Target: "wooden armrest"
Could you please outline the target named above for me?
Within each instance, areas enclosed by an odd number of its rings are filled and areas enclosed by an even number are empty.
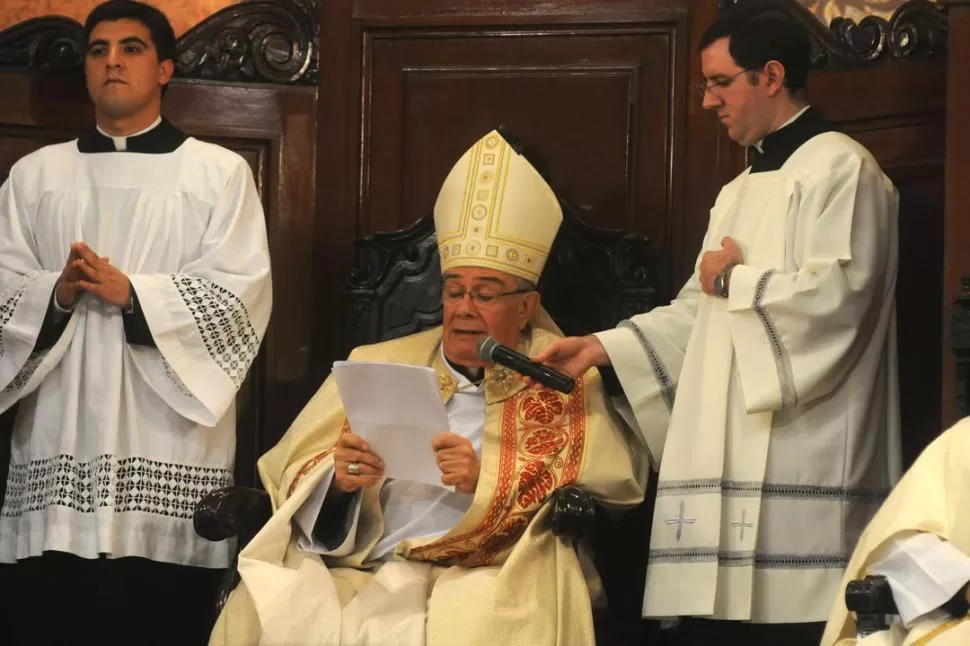
[[[591,540],[597,515],[597,506],[591,495],[574,485],[555,490],[550,497],[553,506],[551,519],[553,534],[574,541]]]
[[[197,504],[193,514],[193,522],[196,533],[210,541],[219,541],[236,536],[245,529],[258,528],[268,520],[271,514],[271,505],[269,496],[265,490],[247,487],[227,487],[212,491],[201,499]]]
[[[857,636],[864,636],[887,629],[886,616],[898,614],[898,610],[896,606],[888,580],[883,576],[870,575],[864,578],[850,581],[847,585],[845,593],[845,601],[847,609],[856,615]]]

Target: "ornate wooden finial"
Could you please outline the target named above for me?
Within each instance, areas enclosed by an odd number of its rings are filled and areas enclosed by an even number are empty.
[[[0,32],[0,67],[22,67],[47,70],[67,70],[79,68],[83,62],[84,38],[83,27],[74,20],[58,17],[41,17],[25,21]]]
[[[176,51],[176,77],[262,83],[313,85],[318,83],[317,41],[318,35],[317,7],[315,0],[245,0],[211,15],[179,38]],[[41,70],[79,70],[83,64],[84,39],[83,26],[71,19],[60,17],[34,18],[0,32],[0,67],[20,67]]]
[[[748,11],[777,11],[786,14],[807,29],[812,39],[815,52],[813,61],[816,67],[862,66],[886,59],[897,59],[945,53],[948,31],[947,13],[936,3],[926,0],[910,0],[899,6],[888,20],[878,16],[867,16],[858,22],[844,17],[835,18],[827,28],[804,6],[794,0],[719,0],[719,9],[722,15]]]
[[[243,2],[223,9],[192,28],[178,40],[177,76],[187,78],[314,85],[318,83],[317,50],[318,27],[316,3],[312,0],[278,0],[271,2],[257,0]]]

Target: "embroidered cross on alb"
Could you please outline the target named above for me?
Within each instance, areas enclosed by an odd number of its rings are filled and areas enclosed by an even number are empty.
[[[692,517],[684,517],[685,505],[685,501],[680,501],[679,513],[676,518],[669,518],[666,520],[666,524],[671,525],[677,525],[676,538],[678,542],[681,541],[683,525],[688,524],[693,524],[696,522],[696,518]]]
[[[753,524],[749,522],[746,522],[746,510],[742,508],[741,520],[738,522],[732,522],[731,525],[732,528],[739,528],[739,540],[743,541],[744,529],[753,527]]]

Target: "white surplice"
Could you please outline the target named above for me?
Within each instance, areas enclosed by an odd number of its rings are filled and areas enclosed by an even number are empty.
[[[224,567],[230,562],[232,544],[207,542],[194,533],[191,516],[196,501],[208,491],[231,483],[235,443],[235,395],[258,352],[271,309],[270,267],[264,215],[251,172],[244,158],[223,148],[187,137],[165,120],[149,135],[181,141],[173,150],[158,152],[80,152],[78,140],[45,147],[19,160],[0,191],[0,412],[18,403],[6,496],[0,516],[0,563],[57,550],[88,558],[134,556],[195,566]],[[74,241],[82,241],[128,276],[156,347],[127,342],[122,311],[91,294],[82,295],[54,346],[38,351],[35,346],[60,273]]]
[[[855,541],[900,473],[895,341],[895,303],[898,202],[895,190],[868,151],[845,135],[825,131],[802,143],[779,168],[763,172],[747,170],[723,189],[714,205],[702,252],[719,249],[725,235],[737,241],[745,260],[731,274],[729,299],[702,294],[696,271],[672,304],[635,317],[599,335],[660,471],[644,602],[645,617],[697,616],[768,623],[824,621]]]

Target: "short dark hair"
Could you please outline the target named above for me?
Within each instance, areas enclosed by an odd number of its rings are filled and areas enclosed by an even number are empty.
[[[150,5],[134,0],[109,0],[94,8],[85,20],[84,29],[86,44],[90,41],[91,34],[95,27],[102,22],[123,20],[128,19],[140,22],[149,30],[152,42],[158,55],[159,62],[166,60],[171,60],[175,63],[176,51],[176,39],[172,25],[162,11]]]
[[[719,18],[703,33],[698,49],[703,51],[722,38],[729,38],[729,51],[736,64],[747,70],[758,70],[771,60],[777,60],[785,69],[784,85],[793,94],[805,88],[812,59],[812,43],[806,30],[791,19],[774,11],[751,11],[749,12],[732,12]]]

